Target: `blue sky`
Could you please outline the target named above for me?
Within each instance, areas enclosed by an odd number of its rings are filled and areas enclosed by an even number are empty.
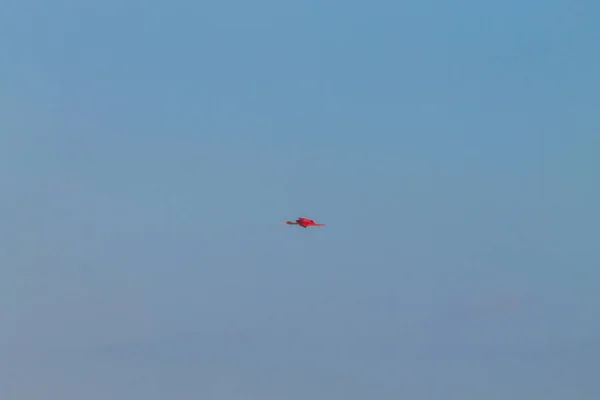
[[[279,2],[91,1],[8,1],[0,15],[0,181],[2,190],[0,268],[0,395],[3,400],[198,399],[377,399],[597,400],[600,394],[597,376],[600,342],[598,229],[600,196],[600,52],[600,7],[592,1],[472,1]],[[327,224],[325,228],[303,229],[278,224],[302,215]]]

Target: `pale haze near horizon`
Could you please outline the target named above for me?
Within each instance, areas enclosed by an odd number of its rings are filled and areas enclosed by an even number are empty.
[[[0,234],[0,396],[2,400],[207,399],[320,399],[599,400],[600,312],[598,237],[600,193],[600,6],[593,1],[463,2],[268,2],[122,1],[88,2],[59,0],[51,2],[8,1],[0,14],[1,74],[0,156],[2,192]],[[327,226],[305,229],[279,223],[304,215]]]

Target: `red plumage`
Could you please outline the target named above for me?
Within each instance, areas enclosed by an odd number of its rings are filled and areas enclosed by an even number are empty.
[[[283,222],[283,224],[294,225],[298,225],[303,227],[306,228],[309,226],[325,226],[325,224],[323,224],[317,223],[310,219],[301,217],[294,221],[289,221]]]

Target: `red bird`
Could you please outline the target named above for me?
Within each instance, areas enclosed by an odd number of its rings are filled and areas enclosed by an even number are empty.
[[[303,227],[303,228],[307,228],[309,226],[325,226],[325,224],[321,224],[317,223],[310,219],[300,217],[295,221],[294,222],[290,221],[283,222],[282,224],[295,225],[299,225]]]

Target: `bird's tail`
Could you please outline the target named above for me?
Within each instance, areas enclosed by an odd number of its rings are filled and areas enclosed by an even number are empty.
[[[282,224],[295,225],[299,224],[297,222],[289,221],[284,221],[286,222],[282,222]]]

